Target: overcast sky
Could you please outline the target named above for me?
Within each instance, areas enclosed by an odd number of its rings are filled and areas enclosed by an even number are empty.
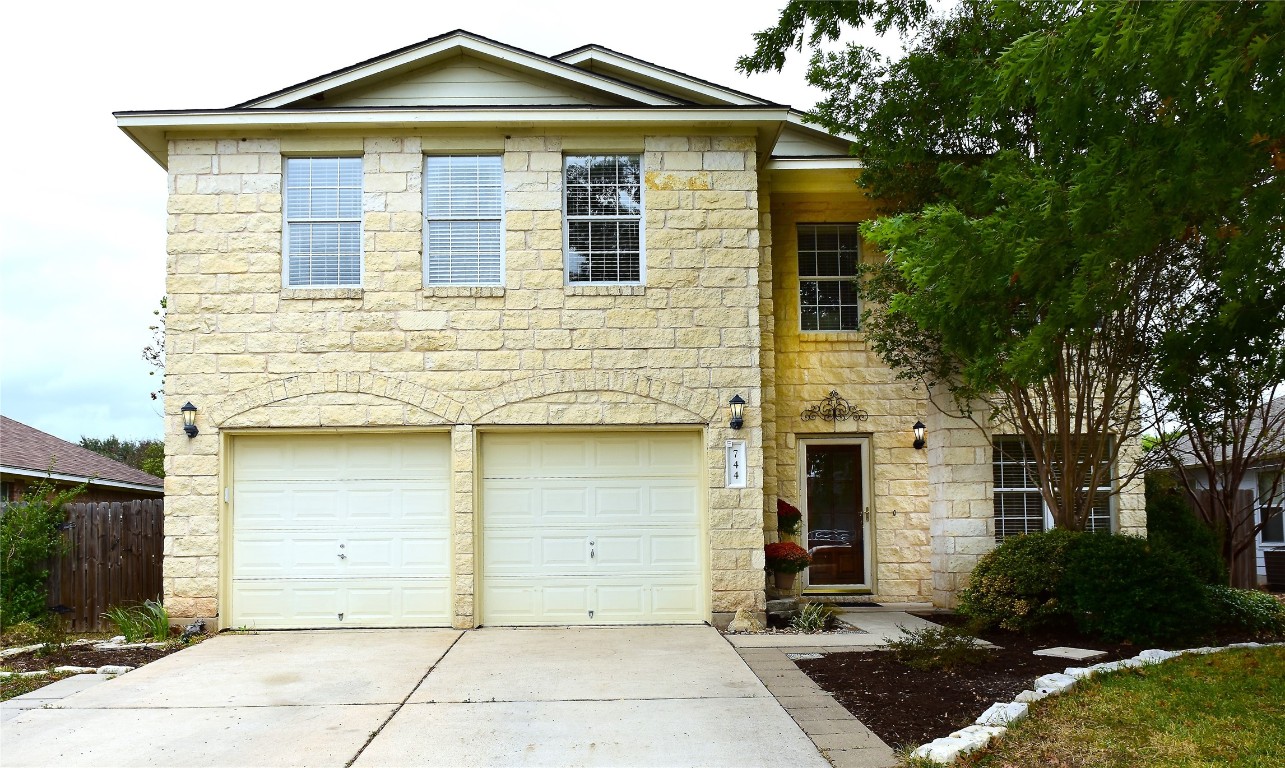
[[[751,34],[772,24],[785,0],[648,0],[640,5],[563,1],[438,0],[359,2],[93,2],[19,3],[5,11],[0,56],[6,76],[5,173],[0,189],[0,412],[75,443],[81,436],[158,437],[163,433],[160,409],[147,395],[160,384],[140,357],[156,305],[164,290],[166,173],[114,126],[114,110],[225,107],[459,27],[548,56],[591,42],[804,110],[819,98],[804,82],[804,56],[798,54],[784,73],[747,78],[734,71],[735,59],[752,49]]]

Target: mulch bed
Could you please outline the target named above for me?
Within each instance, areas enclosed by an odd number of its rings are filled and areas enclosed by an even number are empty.
[[[106,665],[121,665],[138,667],[187,647],[179,643],[165,648],[144,648],[98,651],[92,645],[72,646],[63,646],[61,649],[40,655],[36,650],[5,658],[0,664],[9,669],[20,672],[50,669],[60,666],[100,667]]]
[[[1003,631],[983,632],[980,637],[998,646],[984,663],[951,671],[918,671],[898,663],[888,651],[863,651],[830,653],[821,659],[796,661],[799,667],[885,742],[895,748],[922,744],[971,724],[992,703],[1010,701],[1040,676],[1074,667],[1136,656],[1145,647],[1088,640],[1071,631],[1048,631],[1027,636]],[[1062,646],[1106,651],[1106,655],[1083,661],[1033,655],[1034,650]],[[923,618],[941,624],[963,624],[963,618],[950,614],[922,614]],[[1224,636],[1208,642],[1213,646],[1253,639],[1241,636]]]

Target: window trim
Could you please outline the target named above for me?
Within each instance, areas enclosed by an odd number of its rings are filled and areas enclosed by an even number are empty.
[[[300,290],[363,290],[365,283],[365,191],[364,154],[344,153],[335,154],[319,153],[287,154],[283,152],[281,171],[281,217],[282,225],[281,264],[281,291]],[[362,163],[361,186],[362,205],[356,220],[343,218],[298,220],[298,223],[355,223],[359,224],[358,245],[358,282],[354,284],[294,284],[290,282],[290,220],[288,203],[289,189],[289,160],[322,158],[357,159]]]
[[[848,277],[839,275],[833,276],[803,276],[801,266],[802,247],[800,247],[799,230],[804,227],[852,227],[857,230],[857,263],[861,264],[864,253],[864,245],[859,229],[860,222],[846,221],[798,221],[794,225],[795,251],[796,305],[798,309],[798,329],[800,334],[840,334],[849,335],[863,333],[859,317],[862,306],[860,302],[856,305],[858,314],[858,326],[852,329],[808,329],[803,327],[802,285],[805,279],[814,282],[837,282],[845,280],[859,280],[859,275]]]
[[[425,290],[493,288],[504,288],[506,284],[507,268],[505,183],[504,152],[484,152],[468,153],[446,152],[442,153],[425,154],[421,166],[422,191],[421,200],[421,227],[422,231],[421,260],[422,286]],[[499,273],[496,282],[440,283],[429,281],[429,220],[427,208],[429,190],[428,177],[428,161],[434,157],[469,157],[474,158],[489,157],[498,158],[500,165],[500,204],[498,216],[494,219],[490,218],[463,218],[433,219],[433,221],[497,221],[499,228]]]
[[[1285,470],[1277,469],[1263,469],[1256,472],[1255,482],[1256,486],[1255,501],[1255,508],[1257,515],[1257,523],[1263,526],[1259,532],[1259,544],[1276,547],[1285,544],[1285,499]],[[1275,538],[1271,539],[1266,538],[1267,528],[1264,522],[1264,513],[1269,510],[1274,510],[1276,514],[1275,518],[1276,524],[1282,525],[1282,535],[1280,539]],[[1269,477],[1273,474],[1281,474],[1280,480],[1276,482],[1275,494],[1269,499],[1263,499],[1266,488],[1263,482],[1264,475]]]
[[[590,286],[645,286],[647,277],[646,228],[646,213],[645,152],[617,152],[601,151],[575,154],[563,153],[560,171],[563,263],[564,288],[576,288]],[[639,278],[635,281],[571,281],[570,275],[569,252],[570,222],[575,221],[632,221],[633,217],[580,216],[570,217],[568,207],[567,160],[572,157],[605,157],[607,156],[629,156],[638,158],[639,176],[639,212],[637,219],[639,230]]]
[[[999,493],[1039,493],[1041,509],[1043,514],[1041,532],[1051,530],[1055,527],[1052,513],[1037,484],[1027,487],[1000,487],[992,482],[992,512],[991,521],[994,526],[993,537],[998,544],[1009,536],[1001,536],[997,524],[999,519],[996,515],[998,509],[995,503]],[[1022,444],[1025,457],[1025,439],[1022,435],[996,434],[991,437],[992,458],[991,462],[992,478],[996,464],[994,454],[999,442],[1010,442]],[[1118,519],[1117,498],[1115,494],[1106,496],[1108,532],[1115,533],[1118,529]],[[1098,491],[1114,491],[1115,470],[1112,466],[1112,470],[1104,485],[1098,485]],[[1033,484],[1039,482],[1032,477]]]

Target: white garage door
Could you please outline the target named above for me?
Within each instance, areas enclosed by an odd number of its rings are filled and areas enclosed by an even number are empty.
[[[483,476],[483,567],[482,622],[493,625],[580,624],[700,622],[706,619],[699,435],[673,432],[541,435],[484,434],[481,445]]]
[[[238,436],[233,443],[231,626],[270,628],[450,625],[449,520],[449,438],[445,435],[336,435]]]

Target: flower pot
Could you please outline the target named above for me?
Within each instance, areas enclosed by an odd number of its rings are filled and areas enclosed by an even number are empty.
[[[792,591],[797,574],[792,572],[784,572],[776,571],[774,574],[774,580],[776,589],[782,591]]]

